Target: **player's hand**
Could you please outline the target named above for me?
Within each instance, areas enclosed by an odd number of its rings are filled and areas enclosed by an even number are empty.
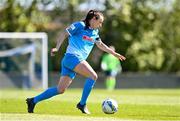
[[[58,52],[57,48],[52,48],[51,51],[51,56],[55,56],[55,53]]]
[[[118,53],[117,52],[114,56],[118,58],[122,61],[126,60],[126,58],[122,55],[121,55]]]

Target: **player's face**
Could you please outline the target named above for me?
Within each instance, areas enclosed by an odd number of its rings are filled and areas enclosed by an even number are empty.
[[[100,15],[99,19],[97,19],[93,18],[92,20],[92,24],[90,24],[91,26],[91,28],[96,29],[102,27],[103,21],[104,21],[104,17]]]

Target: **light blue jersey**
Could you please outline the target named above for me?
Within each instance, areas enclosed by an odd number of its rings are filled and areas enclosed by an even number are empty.
[[[67,28],[66,29],[66,30],[69,34],[69,44],[67,48],[66,53],[72,54],[76,56],[80,59],[82,60],[86,60],[90,53],[93,47],[95,42],[98,41],[99,36],[98,31],[99,33],[98,29],[92,29],[90,28],[84,29],[85,27],[85,23],[82,21],[78,21],[80,22],[76,22],[72,24]]]

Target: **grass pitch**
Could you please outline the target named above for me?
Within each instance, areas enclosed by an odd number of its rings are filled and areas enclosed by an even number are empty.
[[[88,100],[88,104],[87,105],[89,109],[92,114],[88,115],[83,114],[76,109],[76,105],[79,101],[81,96],[81,89],[69,89],[62,95],[56,96],[48,100],[43,101],[36,105],[35,112],[34,114],[27,114],[27,107],[25,102],[25,98],[34,96],[42,92],[41,90],[30,90],[32,91],[24,90],[0,90],[0,113],[1,121],[50,121],[48,120],[55,121],[153,121],[168,121],[166,120],[173,121],[180,121],[180,89],[124,89],[112,91],[111,92],[104,90],[93,89],[93,90]],[[104,114],[101,109],[101,104],[105,98],[110,98],[114,99],[118,102],[119,106],[118,112],[114,114]]]

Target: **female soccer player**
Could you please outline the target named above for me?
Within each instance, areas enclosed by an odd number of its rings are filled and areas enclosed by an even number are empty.
[[[77,73],[85,77],[86,77],[86,79],[83,90],[81,99],[79,103],[78,102],[77,107],[82,113],[89,114],[91,113],[88,110],[86,105],[87,99],[97,79],[98,78],[96,73],[86,60],[94,45],[96,43],[97,47],[104,51],[113,55],[122,61],[126,59],[125,57],[117,53],[104,44],[101,40],[98,33],[98,28],[100,28],[101,27],[104,20],[104,17],[102,13],[98,11],[94,10],[90,10],[87,14],[86,18],[82,21],[76,22],[67,27],[65,32],[61,33],[61,34],[58,39],[56,46],[56,48],[52,48],[51,53],[52,56],[58,51],[60,47],[64,40],[68,37],[69,43],[65,54],[61,62],[61,77],[60,77],[58,85],[55,87],[48,88],[47,90],[40,94],[32,98],[27,98],[26,101],[28,108],[28,112],[33,114],[35,105],[41,101],[52,97],[56,95],[64,93],[67,88],[68,88],[72,81],[75,77]]]

